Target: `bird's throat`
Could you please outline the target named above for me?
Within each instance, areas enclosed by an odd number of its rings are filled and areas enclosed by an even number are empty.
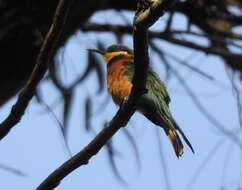
[[[126,52],[122,51],[118,51],[116,52],[109,52],[104,54],[104,59],[106,63],[109,63],[111,59],[113,59],[115,57],[124,55],[127,56],[125,55],[129,56]]]

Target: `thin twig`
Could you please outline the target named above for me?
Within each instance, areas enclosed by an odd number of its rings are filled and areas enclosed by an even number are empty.
[[[181,65],[185,66],[191,70],[210,80],[214,80],[214,77],[206,73],[191,65],[190,65],[184,61],[182,60],[181,60],[168,52],[166,52],[162,50],[164,53],[164,55],[168,56],[174,60],[178,63],[183,64]],[[150,43],[149,43],[152,49],[154,49],[156,52],[160,50],[158,48],[151,40]]]
[[[132,27],[130,26],[125,25],[109,24],[102,24],[90,22],[91,23],[86,23],[79,28],[84,31],[93,31],[106,32],[111,31],[117,33],[131,33],[132,31]],[[211,35],[200,33],[195,32],[188,30],[165,30],[165,31],[161,33],[166,33],[168,32],[172,34],[186,34],[201,37],[210,37]],[[235,39],[242,40],[242,34],[232,33],[226,33],[226,36]],[[159,32],[150,31],[151,34],[154,34],[149,37],[156,37],[160,36]],[[216,39],[214,40],[218,40],[220,39],[218,36],[212,35],[212,38]]]
[[[229,72],[228,68],[224,68],[226,69],[226,72],[231,83],[233,91],[235,95],[237,104],[238,114],[239,124],[241,128],[242,126],[242,113],[241,100],[240,91],[235,82],[235,78],[234,77],[235,73],[232,70]]]
[[[178,58],[171,54],[171,53],[164,51],[164,53],[167,57],[168,56],[178,63],[184,66],[185,66],[191,70],[197,73],[198,74],[199,74],[209,80],[213,81],[214,79],[214,77],[203,71],[194,66],[193,66]]]
[[[71,157],[72,155],[70,148],[67,141],[66,141],[63,128],[64,128],[62,123],[61,122],[58,118],[57,116],[51,107],[45,102],[44,103],[44,99],[43,101],[42,99],[37,93],[37,97],[36,95],[38,103],[42,105],[44,107],[45,107],[44,113],[46,113],[46,110],[50,115],[51,116],[52,116],[57,123],[58,125],[58,129],[59,129],[61,134],[63,138],[64,146],[69,156]],[[38,93],[40,93],[39,91]]]
[[[167,190],[172,190],[171,186],[170,181],[168,170],[165,159],[164,154],[165,156],[163,149],[161,140],[160,131],[158,128],[155,128],[155,132],[157,137],[158,144],[158,148],[161,160],[162,170],[164,175],[166,187]]]
[[[192,189],[192,187],[195,183],[199,176],[205,168],[206,166],[213,157],[214,156],[216,152],[218,152],[219,149],[225,141],[224,142],[224,138],[221,138],[212,148],[207,155],[203,160],[199,166],[196,170],[192,178],[189,183],[185,189],[188,190]]]
[[[225,157],[222,170],[221,185],[221,189],[225,189],[225,184],[227,175],[226,177],[227,172],[228,174],[229,162],[230,160],[235,147],[232,141],[231,141],[229,145],[227,151],[226,149]]]
[[[47,69],[49,64],[53,59],[52,59],[56,50],[58,41],[63,29],[66,19],[71,1],[64,0],[60,0],[56,10],[55,16],[52,24],[47,34],[40,50],[40,52],[37,58],[35,67],[19,96],[17,102],[13,106],[11,111],[7,118],[0,124],[0,140],[7,135],[10,130],[19,122],[25,111],[36,90],[36,87],[41,79],[42,79]]]
[[[20,176],[26,176],[26,174],[19,170],[12,167],[7,166],[2,164],[0,164],[0,169],[5,170],[9,172],[13,173]]]

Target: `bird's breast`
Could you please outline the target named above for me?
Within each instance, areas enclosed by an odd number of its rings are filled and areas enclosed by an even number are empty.
[[[126,70],[125,71],[125,67],[122,63],[125,61],[123,59],[117,60],[107,67],[107,89],[109,93],[110,93],[112,97],[114,102],[118,105],[120,105],[125,97],[129,96],[130,92],[131,92],[132,84],[131,82],[125,74]]]

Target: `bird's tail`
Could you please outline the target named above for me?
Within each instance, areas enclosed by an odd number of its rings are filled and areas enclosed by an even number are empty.
[[[176,155],[178,158],[183,154],[184,150],[183,145],[180,138],[177,133],[174,129],[165,129],[165,131],[172,146],[174,150]]]
[[[189,147],[194,154],[194,150],[191,144],[187,138],[186,136],[181,129],[176,123],[174,120],[174,123],[176,130],[180,131],[179,132],[182,136],[184,140]]]
[[[162,125],[169,139],[177,157],[179,158],[183,153],[184,152],[183,145],[179,136],[177,132],[178,131],[182,137],[183,139],[190,148],[193,153],[194,153],[194,150],[191,144],[181,129],[177,124],[173,117],[171,115],[165,114],[164,117],[166,122],[162,123],[164,124]]]

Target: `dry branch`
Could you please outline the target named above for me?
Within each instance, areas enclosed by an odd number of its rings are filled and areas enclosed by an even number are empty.
[[[55,16],[52,24],[47,34],[43,43],[36,61],[36,64],[33,71],[20,94],[19,94],[17,102],[13,106],[9,115],[0,125],[0,140],[7,135],[10,130],[20,121],[27,107],[29,102],[34,95],[37,86],[39,82],[43,77],[47,69],[49,64],[52,60],[54,53],[56,49],[56,45],[62,32],[66,19],[71,1],[65,0],[60,0],[56,10]]]
[[[196,43],[179,39],[173,37],[173,34],[181,33],[186,34],[200,35],[199,34],[186,31],[169,31],[159,32],[149,31],[148,34],[149,38],[157,38],[162,39],[175,44],[178,45],[192,49],[195,49],[203,52],[207,54],[212,54],[217,55],[223,57],[231,58],[242,59],[242,55],[240,54],[231,52],[227,50],[221,49],[216,47],[212,47],[200,45]],[[109,32],[113,32],[118,34],[122,33],[123,34],[132,34],[132,27],[130,26],[117,25],[103,24],[91,23],[87,23],[80,28],[84,31],[90,31]],[[233,34],[233,36],[229,36],[229,37],[237,39],[242,39],[242,35],[237,35],[236,38]]]
[[[149,38],[156,38],[164,40],[172,43],[178,45],[203,52],[206,54],[211,54],[219,56],[225,60],[237,60],[239,62],[242,58],[242,54],[233,52],[228,49],[226,49],[219,47],[214,47],[213,45],[209,46],[200,45],[200,44],[189,41],[188,41],[174,37],[175,34],[190,34],[207,38],[208,36],[204,34],[204,35],[188,31],[173,31],[171,30],[169,31],[166,30],[162,32],[158,32],[150,31],[148,32]],[[91,23],[87,23],[81,27],[81,30],[86,31],[112,32],[116,33],[117,34],[132,34],[132,27],[130,26],[117,25],[103,24]],[[236,70],[242,71],[242,65],[240,64],[236,64],[232,61],[232,62],[225,61],[226,64]],[[229,38],[241,40],[242,36],[239,34],[234,35],[236,34],[227,33],[227,37]],[[209,36],[217,42],[221,42],[219,37],[214,36]],[[227,45],[231,45],[236,46],[236,44],[231,43]]]

